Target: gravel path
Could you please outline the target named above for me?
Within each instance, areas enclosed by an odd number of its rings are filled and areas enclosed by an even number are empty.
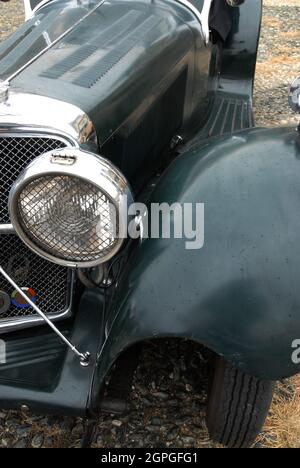
[[[204,421],[207,381],[207,358],[200,346],[173,340],[146,344],[142,353],[141,362],[134,380],[130,411],[126,416],[119,418],[109,416],[102,416],[99,421],[99,433],[95,447],[214,447],[208,437]],[[287,96],[290,83],[300,73],[300,40],[299,19],[300,11],[299,0],[265,0],[264,18],[257,71],[254,102],[258,125],[265,125],[294,123],[295,119],[287,104]],[[83,432],[83,422],[78,419],[43,416],[13,412],[0,412],[0,447],[77,447]],[[0,40],[14,30],[23,19],[22,0],[13,0],[7,4],[0,3]]]
[[[287,125],[295,122],[295,118],[288,105],[288,93],[291,83],[296,77],[300,75],[300,28],[299,24],[300,6],[299,0],[264,0],[264,12],[255,85],[254,102],[254,108],[256,115],[256,124],[267,126],[279,124]]]
[[[24,15],[23,0],[12,0],[7,3],[0,3],[0,41],[4,39],[15,30],[17,29],[20,24],[24,21]]]

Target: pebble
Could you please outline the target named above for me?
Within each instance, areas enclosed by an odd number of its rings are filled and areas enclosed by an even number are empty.
[[[112,425],[117,427],[121,427],[123,424],[123,422],[119,420],[112,420]]]
[[[23,449],[27,447],[27,442],[23,439],[22,439],[18,441],[13,445],[13,448]]]
[[[157,426],[149,425],[147,426],[146,427],[146,431],[153,433],[157,433],[158,429],[158,427]]]
[[[16,430],[16,433],[18,437],[23,438],[28,437],[31,431],[31,426],[18,426]]]
[[[7,439],[2,438],[1,441],[1,446],[4,447],[8,447],[8,443]]]
[[[177,428],[175,428],[171,430],[167,433],[166,438],[168,441],[172,441],[176,438],[177,438],[179,433],[179,429]]]
[[[45,447],[52,447],[53,445],[53,441],[52,437],[48,436],[47,436],[44,442]]]
[[[84,427],[82,423],[78,423],[72,430],[72,435],[76,437],[81,437],[83,435],[84,431]]]
[[[151,424],[155,426],[161,426],[162,424],[162,420],[160,418],[156,417],[155,417],[151,419]]]
[[[195,439],[196,438],[190,437],[183,437],[181,438],[182,442],[186,445],[189,445],[194,446],[196,442]]]
[[[142,402],[144,406],[149,407],[153,406],[152,405],[151,401],[150,400],[146,398],[142,398],[141,401]]]
[[[171,407],[177,407],[179,403],[178,400],[173,399],[168,401],[168,406]]]
[[[153,396],[158,399],[165,401],[169,399],[169,395],[167,393],[163,392],[155,392],[154,394],[153,392]]]
[[[44,440],[44,436],[41,434],[36,434],[33,438],[31,442],[32,449],[33,448],[41,448],[41,447],[43,444]]]

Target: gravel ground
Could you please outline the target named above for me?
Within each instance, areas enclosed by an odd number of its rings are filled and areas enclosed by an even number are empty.
[[[295,122],[295,118],[288,105],[288,93],[291,83],[296,77],[300,75],[300,30],[299,24],[300,4],[299,0],[264,0],[264,13],[257,68],[254,98],[254,108],[256,115],[256,125],[270,126],[278,124],[286,125]]]
[[[23,0],[12,0],[7,3],[0,3],[0,41],[4,39],[15,30],[17,29],[20,24],[24,21],[24,15]]]
[[[134,381],[129,413],[122,417],[102,416],[99,420],[99,428],[96,447],[214,447],[208,437],[204,419],[207,383],[207,357],[201,347],[176,340],[149,343],[144,347]],[[300,73],[300,41],[299,18],[300,11],[299,0],[265,0],[264,18],[257,71],[254,102],[258,125],[266,125],[295,123],[295,119],[287,104],[287,96],[290,83]],[[34,415],[25,413],[0,411],[0,447],[77,447],[84,430],[83,421],[76,419]],[[16,28],[23,18],[22,0],[13,0],[7,4],[0,3],[1,16],[0,21],[0,41]]]

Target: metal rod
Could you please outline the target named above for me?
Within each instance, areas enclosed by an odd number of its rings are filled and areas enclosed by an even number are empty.
[[[0,272],[4,277],[27,302],[43,319],[49,326],[69,348],[76,356],[80,358],[80,361],[83,366],[88,365],[89,361],[90,354],[88,352],[84,353],[79,352],[75,346],[66,338],[52,322],[39,308],[27,295],[13,280],[5,271],[0,265]]]

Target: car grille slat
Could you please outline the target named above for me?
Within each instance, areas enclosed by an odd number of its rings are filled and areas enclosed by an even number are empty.
[[[29,288],[34,291],[36,304],[48,315],[64,315],[70,309],[71,285],[71,275],[68,269],[42,259],[25,246],[21,240],[14,234],[0,233],[0,263],[7,272],[21,288]],[[0,135],[0,225],[10,224],[8,209],[8,197],[12,185],[25,167],[38,156],[48,151],[66,147],[67,143],[59,138],[35,135]],[[13,287],[0,275],[0,291],[5,291],[12,299],[10,307],[6,312],[0,310],[0,333],[2,325],[12,321],[14,325],[18,326],[18,321],[34,321],[38,316],[32,308],[15,306]]]

